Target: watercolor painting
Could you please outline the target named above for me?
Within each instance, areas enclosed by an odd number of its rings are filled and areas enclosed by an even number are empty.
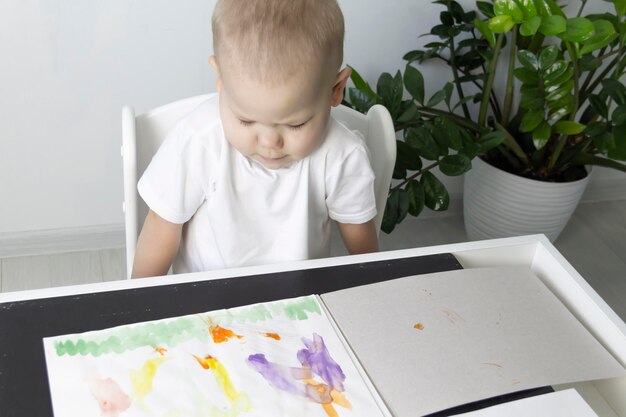
[[[315,296],[308,296],[119,327],[80,334],[60,336],[44,339],[47,369],[55,417],[141,417],[148,416],[171,417],[227,417],[296,415],[304,417],[385,416],[388,412],[381,411],[368,384],[364,381]]]

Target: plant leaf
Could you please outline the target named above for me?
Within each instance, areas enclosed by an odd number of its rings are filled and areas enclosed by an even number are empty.
[[[522,67],[514,69],[513,73],[515,77],[521,81],[522,83],[534,86],[538,85],[539,81],[539,77],[536,71],[532,71],[525,68]]]
[[[623,17],[626,12],[626,0],[612,0],[613,3],[617,13],[620,17]]]
[[[427,107],[433,107],[445,100],[446,96],[446,92],[444,88],[434,94],[428,101],[427,103]]]
[[[540,69],[539,60],[535,54],[527,50],[518,50],[517,56],[518,60],[527,70],[535,72]]]
[[[418,128],[410,128],[405,131],[407,144],[419,151],[420,156],[429,160],[437,160],[439,156],[439,150],[437,144],[429,131],[422,126]]]
[[[538,31],[547,36],[555,36],[565,32],[567,28],[567,22],[565,18],[561,16],[557,15],[550,15],[544,16],[542,18],[541,24]]]
[[[481,1],[477,1],[476,4],[479,11],[488,18],[495,17],[493,4],[491,2]]]
[[[500,16],[496,16],[490,19],[487,23],[492,32],[497,33],[504,33],[510,31],[515,25],[513,18],[509,15],[502,15]]]
[[[447,82],[443,89],[443,90],[445,94],[445,102],[448,108],[450,108],[450,99],[451,101],[452,94],[454,87],[452,83],[451,82]]]
[[[592,71],[597,69],[602,66],[602,60],[599,59],[592,54],[588,54],[580,57],[578,61],[579,65],[579,70],[582,72]]]
[[[449,205],[449,195],[445,187],[431,172],[427,171],[422,176],[420,181],[424,189],[425,195],[425,205],[432,210],[437,211],[443,211],[447,209]]]
[[[565,135],[575,135],[580,133],[585,130],[586,126],[575,121],[563,120],[558,122],[554,125],[554,129],[557,133]]]
[[[618,34],[616,33],[612,23],[606,20],[599,19],[601,20],[594,20],[593,23],[595,30],[595,34],[585,42],[580,51],[580,55],[584,55],[609,45],[613,40],[617,38]]]
[[[475,19],[474,24],[478,31],[482,34],[483,38],[487,41],[492,48],[494,48],[496,44],[496,40],[494,32],[490,29],[487,23],[479,19]]]
[[[397,119],[397,123],[406,123],[416,121],[420,118],[420,114],[419,110],[415,104],[411,99],[408,106],[400,115]]]
[[[403,141],[397,141],[396,156],[397,154],[396,162],[401,168],[410,170],[415,171],[421,169],[422,163],[418,153],[416,149],[412,147]]]
[[[367,112],[376,102],[369,97],[361,91],[355,88],[349,88],[348,92],[349,96],[350,103],[359,111],[363,113],[367,113]]]
[[[552,66],[555,62],[559,55],[559,49],[554,45],[545,46],[541,51],[539,55],[539,63],[541,70],[545,70]]]
[[[360,74],[358,73],[356,69],[350,66],[351,70],[351,74],[350,77],[356,88],[361,92],[367,97],[375,102],[377,99],[377,95],[372,89],[368,83],[364,81]]]
[[[543,120],[544,122],[545,116],[544,109],[540,108],[540,109],[531,110],[526,113],[523,117],[521,122],[520,129],[523,132],[532,132]]]
[[[590,40],[595,33],[595,27],[592,21],[583,17],[577,17],[573,18],[567,19],[566,24],[566,31],[557,35],[562,39],[569,42],[574,42],[581,43]]]
[[[508,15],[516,23],[521,23],[524,19],[524,13],[518,4],[513,0],[494,0],[494,12],[496,16]]]
[[[497,131],[493,131],[482,135],[477,141],[480,148],[480,152],[485,152],[492,149],[501,144],[506,140],[506,136],[503,132]]]
[[[418,216],[422,211],[424,207],[425,203],[425,195],[423,187],[421,183],[416,180],[411,180],[406,187],[408,198],[409,203],[408,212],[413,216]]]
[[[531,18],[527,20],[520,25],[520,34],[523,36],[528,37],[532,36],[536,34],[541,24],[542,20],[540,16],[536,15]]]
[[[407,90],[415,100],[416,100],[422,105],[424,101],[424,80],[423,76],[419,70],[411,65],[407,64],[404,75],[404,84]]]
[[[448,176],[458,176],[463,174],[468,171],[471,167],[471,162],[469,158],[465,155],[461,154],[456,154],[452,155],[448,155],[441,159],[439,167],[442,173]]]
[[[534,3],[534,0],[516,0],[516,2],[520,7],[524,13],[524,20],[527,21],[536,17],[537,17],[537,10]]]
[[[613,149],[609,149],[607,156],[612,159],[617,159],[622,161],[626,161],[626,124],[622,124],[613,128],[613,135],[615,139],[615,146]]]
[[[400,199],[400,190],[396,189],[391,192],[387,199],[382,221],[381,228],[385,233],[391,233],[395,227],[397,223],[399,209]]]
[[[603,90],[619,105],[626,104],[626,88],[620,81],[613,79],[606,79],[602,80]]]
[[[588,99],[593,110],[605,119],[608,119],[608,108],[605,101],[598,95],[594,94],[590,94]]]
[[[551,127],[546,121],[542,121],[536,129],[532,133],[533,143],[536,149],[540,150],[546,145],[550,138],[551,134]]]
[[[611,120],[614,125],[619,125],[626,124],[626,105],[620,105],[613,111]]]

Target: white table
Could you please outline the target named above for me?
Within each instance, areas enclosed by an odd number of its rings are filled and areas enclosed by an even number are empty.
[[[30,300],[43,300],[67,296],[85,297],[94,294],[111,291],[126,291],[185,283],[203,282],[228,278],[252,276],[290,271],[303,271],[329,267],[338,267],[380,261],[392,261],[415,257],[451,253],[464,268],[516,265],[528,266],[569,309],[589,331],[622,365],[626,368],[626,325],[543,235],[532,235],[519,237],[436,246],[353,256],[349,256],[262,266],[171,276],[154,279],[109,282],[76,286],[62,287],[0,294],[0,315],[4,306]],[[610,417],[617,416],[626,417],[626,377],[616,380],[584,383],[554,387],[558,390],[574,386],[599,415]],[[269,283],[272,278],[265,278]]]

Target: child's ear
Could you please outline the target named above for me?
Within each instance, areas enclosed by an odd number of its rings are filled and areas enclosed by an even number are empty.
[[[220,72],[217,63],[215,55],[213,55],[209,57],[209,62],[210,64],[213,68],[216,74],[216,90],[219,92],[221,89],[221,85],[222,85]]]
[[[341,104],[343,100],[344,96],[344,91],[352,71],[350,67],[346,67],[339,72],[336,77],[335,82],[333,86],[331,100],[331,106],[335,107]]]

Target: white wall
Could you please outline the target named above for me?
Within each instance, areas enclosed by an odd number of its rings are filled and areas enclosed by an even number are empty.
[[[120,108],[129,102],[140,112],[179,98],[212,91],[215,78],[207,62],[211,49],[210,16],[215,0],[182,0],[177,2],[161,0],[0,0],[0,233],[119,224],[124,220],[121,212],[122,188],[120,149]],[[424,0],[340,0],[346,21],[346,43],[345,62],[358,69],[373,86],[382,71],[392,72],[404,67],[403,54],[423,44],[428,38],[419,38],[438,18],[440,7]],[[431,94],[448,80],[439,76],[437,66],[423,67]],[[626,184],[626,177],[616,173],[596,172],[592,188],[607,182]],[[461,192],[461,183],[459,178],[447,181],[453,196]],[[462,1],[467,6],[474,2]]]

